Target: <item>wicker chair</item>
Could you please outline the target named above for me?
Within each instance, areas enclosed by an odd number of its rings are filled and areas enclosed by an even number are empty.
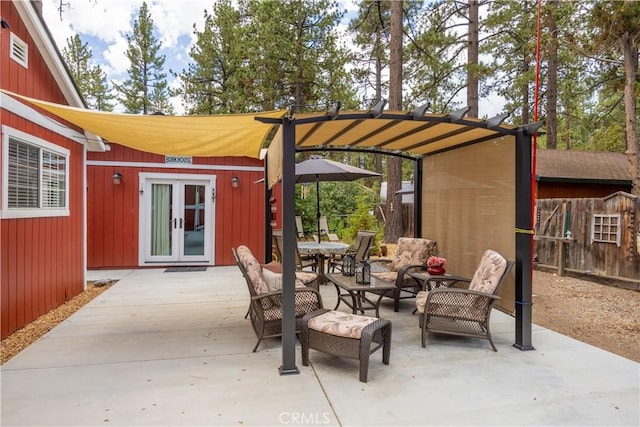
[[[345,255],[350,255],[354,256],[356,262],[369,259],[369,253],[375,239],[376,232],[363,230],[358,231],[353,245],[344,252],[345,253],[334,254],[330,260],[328,270],[332,272],[336,270],[342,271],[342,262]]]
[[[282,290],[270,291],[268,286],[264,279],[260,265],[251,252],[246,246],[240,246],[236,249],[232,248],[234,258],[246,281],[251,296],[249,311],[249,315],[253,328],[258,340],[253,350],[254,353],[264,338],[278,337],[282,335],[282,319],[283,313],[282,306],[283,294]],[[317,290],[304,286],[301,281],[296,280],[295,301],[296,334],[301,332],[301,319],[306,314],[322,308],[322,300],[320,294]]]
[[[428,279],[426,285],[429,290],[419,292],[416,299],[416,304],[421,330],[422,347],[426,346],[425,337],[427,331],[441,333],[484,338],[488,339],[493,350],[497,351],[492,339],[490,329],[490,315],[495,302],[500,298],[497,294],[513,266],[513,262],[506,260],[501,254],[488,249],[483,255],[479,265],[472,279],[449,275],[445,276],[434,276]]]
[[[385,294],[386,297],[393,298],[394,302],[394,311],[398,313],[401,299],[415,298],[420,289],[420,284],[407,273],[415,271],[426,270],[426,262],[429,257],[436,254],[436,242],[429,239],[400,237],[398,241],[397,247],[394,259],[374,259],[370,260],[371,266],[371,273],[376,277],[388,282],[395,283],[396,287],[393,293],[389,295]]]

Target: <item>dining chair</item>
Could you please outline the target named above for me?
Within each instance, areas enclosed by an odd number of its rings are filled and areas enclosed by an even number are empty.
[[[342,265],[345,255],[353,255],[356,262],[368,260],[370,251],[374,244],[376,233],[375,231],[361,230],[357,232],[354,244],[343,253],[334,254],[330,260],[328,270],[332,272],[336,270],[342,271]]]
[[[295,250],[296,266],[297,270],[301,271],[310,266],[313,271],[317,271],[318,264],[316,256],[307,258],[301,256],[296,241]],[[282,229],[277,229],[272,232],[274,239],[276,250],[280,255],[282,260],[283,236]]]

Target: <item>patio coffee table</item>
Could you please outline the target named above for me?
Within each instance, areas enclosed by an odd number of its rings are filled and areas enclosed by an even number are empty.
[[[363,315],[366,310],[375,310],[375,317],[379,317],[379,307],[382,299],[387,293],[391,294],[396,287],[394,284],[372,276],[370,284],[360,284],[356,283],[355,276],[347,276],[340,273],[326,273],[326,279],[334,284],[337,292],[338,300],[334,310],[343,302],[352,309],[352,314],[357,314],[359,310]],[[379,297],[375,302],[366,297],[366,292],[374,292]]]

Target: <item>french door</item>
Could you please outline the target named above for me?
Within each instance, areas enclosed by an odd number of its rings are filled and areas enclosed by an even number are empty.
[[[215,182],[214,178],[200,175],[152,174],[142,173],[140,177],[140,232],[141,264],[164,263],[199,263],[213,264],[214,257],[213,248],[214,200],[213,195]]]

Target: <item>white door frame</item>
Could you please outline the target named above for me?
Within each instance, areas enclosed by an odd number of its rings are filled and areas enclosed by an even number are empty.
[[[138,239],[139,245],[139,266],[159,265],[179,265],[190,264],[215,265],[215,196],[216,175],[168,173],[154,173],[140,172],[139,177],[139,234]],[[205,195],[204,199],[205,207],[204,255],[184,255],[181,249],[172,251],[173,256],[165,257],[151,257],[150,252],[151,222],[150,218],[151,206],[151,185],[156,183],[178,185],[181,189],[186,184],[205,185]],[[174,206],[174,209],[184,209],[184,203],[183,198],[179,206]],[[176,240],[182,241],[182,238]]]

